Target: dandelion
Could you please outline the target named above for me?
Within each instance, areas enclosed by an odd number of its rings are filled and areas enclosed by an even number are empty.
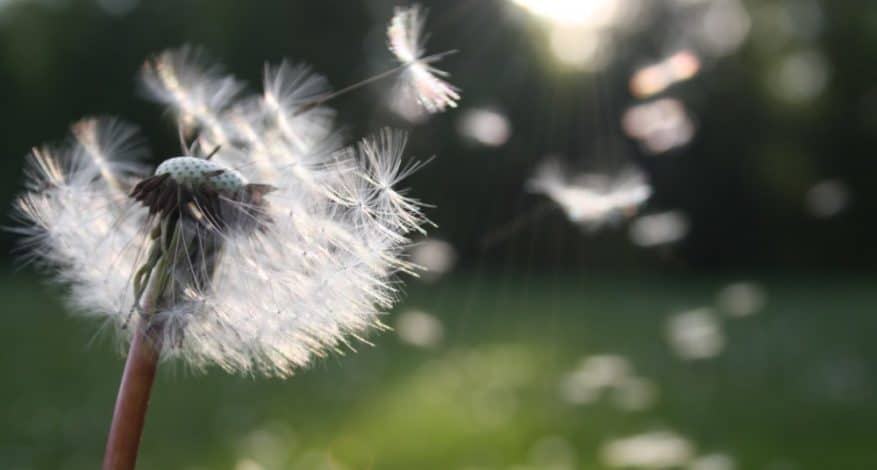
[[[652,191],[641,172],[632,168],[612,177],[597,174],[587,175],[579,175],[575,178],[570,178],[566,175],[562,166],[557,160],[549,159],[541,165],[527,183],[528,191],[547,196],[565,212],[570,221],[585,228],[593,230],[608,224],[612,224],[634,215],[640,206],[648,200]]]
[[[402,72],[401,84],[404,96],[412,96],[430,113],[442,112],[449,108],[455,108],[460,98],[459,90],[440,77],[448,77],[447,73],[430,65],[451,52],[425,57],[425,46],[426,38],[423,33],[426,16],[418,4],[410,7],[397,7],[388,27],[387,34],[389,48],[404,68]]]
[[[384,327],[378,318],[399,298],[395,274],[413,271],[403,254],[409,247],[409,232],[422,232],[426,220],[419,203],[396,186],[420,165],[402,164],[406,136],[388,129],[352,148],[340,149],[331,110],[321,105],[302,110],[312,97],[326,93],[326,79],[286,63],[266,68],[263,94],[248,94],[240,82],[209,63],[201,50],[187,47],[159,54],[144,66],[141,79],[150,97],[172,110],[179,124],[184,155],[164,160],[152,174],[142,162],[147,153],[135,128],[110,118],[87,119],[73,126],[73,138],[66,145],[34,149],[29,161],[26,192],[16,203],[31,259],[56,271],[56,278],[71,287],[70,299],[77,310],[105,319],[131,344],[107,449],[105,468],[132,468],[157,360],[177,358],[197,370],[217,366],[231,373],[285,377],[319,357],[360,340],[369,329]]]

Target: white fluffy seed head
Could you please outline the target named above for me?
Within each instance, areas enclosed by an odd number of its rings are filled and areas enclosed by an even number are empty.
[[[194,188],[209,185],[230,190],[269,182],[277,190],[265,195],[264,216],[269,221],[253,232],[186,227],[184,249],[174,253],[171,274],[176,289],[173,299],[146,320],[161,326],[165,358],[178,357],[196,369],[217,366],[235,373],[286,376],[331,351],[340,351],[382,324],[379,319],[399,298],[397,274],[414,270],[405,258],[410,232],[420,230],[426,222],[420,203],[396,187],[417,166],[402,164],[404,134],[388,131],[341,152],[330,109],[322,108],[299,112],[303,97],[322,92],[325,82],[305,69],[284,64],[267,68],[264,93],[244,95],[236,78],[222,76],[190,48],[164,52],[144,67],[143,78],[152,97],[177,112],[201,149],[222,148],[210,161],[189,156],[167,159],[156,171]],[[19,202],[19,214],[33,256],[56,268],[60,280],[73,286],[71,297],[81,310],[110,320],[124,337],[135,328],[123,329],[135,303],[131,278],[145,260],[152,221],[146,208],[124,197],[102,176],[107,168],[125,190],[131,186],[135,159],[128,150],[130,135],[117,133],[113,139],[98,140],[103,160],[86,158],[74,149],[38,153],[32,161],[28,191]],[[189,248],[194,247],[212,264],[208,274],[193,261]],[[227,204],[244,204],[226,196]]]

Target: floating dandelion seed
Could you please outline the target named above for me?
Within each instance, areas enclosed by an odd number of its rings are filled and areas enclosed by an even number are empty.
[[[792,104],[808,103],[816,99],[825,91],[831,80],[832,68],[829,60],[824,53],[816,49],[806,49],[801,51],[790,53],[778,61],[768,78],[768,86],[774,96],[785,103]]]
[[[557,435],[552,435],[541,438],[533,444],[529,451],[529,460],[533,467],[529,466],[513,467],[514,468],[550,468],[554,469],[575,468],[577,459],[576,448],[564,437]]]
[[[434,348],[440,345],[444,336],[444,327],[441,321],[434,316],[425,312],[417,311],[408,311],[399,315],[395,323],[395,329],[400,339],[406,343],[417,347],[426,348]]]
[[[763,310],[767,302],[767,293],[764,287],[757,283],[753,282],[737,282],[725,286],[718,292],[717,299],[717,305],[722,312],[732,317],[745,317],[757,314]]]
[[[486,108],[474,108],[466,111],[457,121],[457,130],[460,135],[475,143],[489,147],[499,147],[505,144],[510,138],[512,134],[511,124],[506,116],[498,111]]]
[[[657,400],[658,393],[657,386],[650,380],[638,377],[627,377],[619,382],[613,390],[611,397],[613,402],[616,407],[623,411],[634,412],[646,410],[653,406]]]
[[[624,357],[611,354],[589,356],[582,360],[578,368],[565,375],[560,382],[560,394],[563,401],[575,405],[589,404],[598,400],[606,392],[611,393],[610,398],[615,406],[624,411],[640,411],[648,408],[653,405],[657,398],[657,387],[649,380],[636,375],[630,362]]]
[[[695,135],[696,128],[684,104],[675,98],[663,98],[654,101],[633,106],[624,113],[622,120],[622,125],[626,133],[631,137],[637,139],[645,150],[652,154],[660,154],[689,143]]]
[[[454,247],[446,241],[433,238],[429,238],[416,243],[410,248],[410,261],[422,269],[418,270],[422,281],[430,283],[438,280],[453,269],[457,261],[457,253]]]
[[[829,218],[841,214],[848,206],[850,202],[851,196],[849,188],[843,181],[835,179],[830,179],[818,183],[813,186],[807,191],[805,201],[808,212],[813,216],[819,218]]]
[[[695,13],[698,21],[692,21],[687,25],[683,25],[684,35],[689,37],[698,44],[699,48],[716,57],[726,56],[734,52],[741,47],[746,40],[752,27],[752,20],[742,0],[713,0],[694,6],[701,11]]]
[[[669,211],[667,212],[645,215],[634,220],[629,229],[629,237],[634,244],[644,247],[656,247],[675,243],[685,238],[689,231],[689,222],[687,216],[679,211]]]
[[[699,456],[691,461],[689,463],[685,468],[688,470],[735,470],[736,466],[734,460],[731,456],[721,453],[712,453],[700,456]]]
[[[560,162],[550,158],[542,164],[527,183],[527,189],[534,193],[545,195],[563,209],[570,221],[592,230],[607,224],[613,224],[636,214],[639,207],[646,202],[651,195],[652,189],[641,172],[634,168],[630,168],[613,177],[596,174],[586,174],[571,178],[566,175]]]
[[[618,439],[607,442],[601,449],[601,457],[604,464],[610,467],[655,469],[676,468],[686,464],[694,455],[694,446],[688,439],[671,431],[655,431]]]
[[[398,296],[395,274],[414,270],[403,258],[410,232],[421,232],[426,220],[417,201],[395,187],[420,165],[402,164],[405,135],[388,130],[351,148],[339,150],[330,109],[309,104],[309,98],[324,94],[325,79],[287,64],[266,68],[264,94],[247,96],[241,83],[210,65],[199,50],[188,47],[161,53],[143,67],[142,80],[151,97],[171,109],[178,118],[184,155],[164,160],[151,176],[140,162],[145,153],[134,128],[108,118],[85,120],[73,126],[73,138],[67,145],[33,150],[27,172],[27,191],[16,204],[32,258],[55,269],[59,280],[71,286],[71,303],[88,314],[103,317],[132,342],[107,449],[106,468],[132,467],[147,402],[136,400],[148,395],[158,357],[179,358],[198,370],[215,364],[229,372],[285,377],[311,361],[381,325],[379,315],[394,304]]]
[[[631,78],[629,86],[633,94],[641,99],[660,93],[675,84],[692,78],[699,72],[701,65],[700,60],[696,54],[689,50],[684,50],[674,54],[659,62],[642,68],[636,71]]]
[[[668,319],[666,325],[666,333],[669,344],[680,358],[687,360],[695,360],[712,358],[720,354],[725,347],[725,337],[720,323],[714,311],[708,308],[702,308],[675,314]]]
[[[442,112],[449,108],[455,108],[460,98],[459,90],[441,78],[449,74],[430,65],[449,53],[446,53],[425,57],[425,39],[423,32],[426,16],[418,4],[410,7],[397,7],[387,30],[388,44],[391,51],[405,67],[402,73],[401,85],[405,96],[412,96],[430,113]]]

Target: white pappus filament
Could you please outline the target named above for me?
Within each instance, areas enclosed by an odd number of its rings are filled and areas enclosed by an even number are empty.
[[[448,53],[425,57],[425,38],[423,32],[426,16],[418,4],[410,7],[397,7],[387,30],[387,38],[390,49],[400,63],[406,66],[402,73],[401,84],[404,94],[412,96],[430,113],[442,112],[448,108],[455,108],[460,98],[459,90],[440,77],[447,77],[447,73],[430,65]]]

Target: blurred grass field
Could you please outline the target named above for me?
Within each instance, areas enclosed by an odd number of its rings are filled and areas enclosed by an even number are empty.
[[[375,347],[362,345],[356,354],[335,355],[285,381],[232,377],[220,371],[193,373],[176,364],[164,364],[157,381],[141,449],[140,469],[602,469],[601,447],[611,439],[656,430],[672,430],[690,439],[699,454],[719,452],[732,456],[739,469],[867,469],[877,461],[874,426],[877,410],[875,366],[877,359],[874,280],[826,278],[761,279],[770,299],[761,315],[724,321],[728,347],[718,358],[688,363],[675,357],[664,340],[664,318],[677,310],[712,304],[723,280],[557,276],[549,277],[457,276],[431,286],[412,284],[399,310],[423,309],[440,319],[446,331],[440,347],[418,348],[402,343],[393,332],[372,335]],[[97,333],[97,323],[65,314],[57,291],[26,276],[6,276],[0,288],[5,323],[0,334],[5,349],[0,361],[5,380],[0,392],[0,469],[97,469],[123,362],[110,335]],[[655,406],[643,411],[622,412],[604,398],[593,404],[575,405],[560,400],[559,383],[583,358],[592,354],[619,354],[629,359],[639,375],[656,383],[659,393]]]

